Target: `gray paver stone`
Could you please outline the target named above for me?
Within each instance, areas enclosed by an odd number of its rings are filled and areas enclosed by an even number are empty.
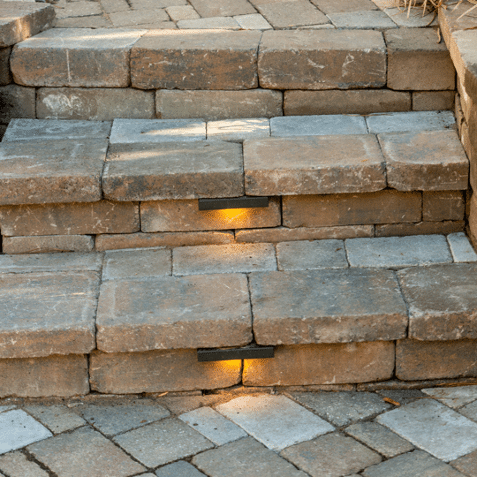
[[[208,18],[204,18],[185,20],[179,20],[177,23],[178,28],[183,29],[191,29],[198,30],[202,29],[207,30],[213,29],[226,30],[239,30],[240,26],[237,21],[233,18],[229,17],[212,17]]]
[[[477,386],[458,386],[460,387],[445,388],[447,387],[439,388],[431,388],[423,389],[422,392],[450,407],[456,409],[477,400]]]
[[[397,402],[401,405],[404,405],[412,402],[418,399],[421,399],[426,397],[421,390],[417,389],[407,389],[401,390],[385,389],[383,390],[377,390],[377,394],[381,395],[381,396],[389,398]]]
[[[3,405],[1,406],[0,407],[0,412],[5,412],[10,410],[15,409],[15,405]]]
[[[415,112],[378,113],[372,114],[366,117],[367,125],[371,134],[394,132],[428,131],[433,130],[455,129],[455,119],[452,111],[441,111],[437,112],[431,111],[419,111]]]
[[[449,234],[447,238],[454,261],[458,263],[463,262],[477,262],[477,255],[465,233],[459,232],[460,233]]]
[[[469,477],[477,477],[477,451],[473,452],[449,463],[458,470],[462,472]]]
[[[256,119],[232,119],[213,121],[209,121],[207,124],[207,139],[213,139],[229,141],[241,142],[247,139],[269,137],[270,135],[270,123],[268,118],[258,118]]]
[[[381,11],[354,11],[356,12],[334,13],[328,15],[333,24],[338,28],[355,29],[379,29],[398,28],[392,20],[387,14]]]
[[[179,461],[172,464],[167,465],[161,468],[156,471],[156,477],[199,477],[206,475],[199,471],[193,466],[187,462],[183,461]]]
[[[20,451],[9,453],[0,457],[0,470],[6,473],[10,477],[49,477],[49,474],[34,462],[27,460],[27,457]],[[4,476],[1,472],[0,476]]]
[[[268,22],[262,15],[258,14],[249,14],[247,15],[243,15],[235,16],[234,18],[238,23],[242,29],[249,30],[268,30],[273,28]]]
[[[459,410],[460,413],[476,422],[477,422],[477,401],[475,401],[465,406]]]
[[[85,420],[83,419],[74,412],[66,407],[61,405],[53,405],[49,406],[45,405],[27,405],[24,409],[43,424],[51,430],[54,434],[58,434],[67,431],[80,427],[86,424]]]

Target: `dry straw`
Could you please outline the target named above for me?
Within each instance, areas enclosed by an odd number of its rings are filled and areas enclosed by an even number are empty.
[[[469,3],[473,5],[459,17],[459,19],[468,14],[475,9],[477,9],[477,0],[461,0],[450,2],[447,0],[395,0],[395,5],[399,8],[407,11],[407,15],[410,15],[412,9],[422,9],[423,15],[434,14],[433,19],[429,22],[432,23],[440,8],[446,9],[450,7],[456,8],[465,2]]]

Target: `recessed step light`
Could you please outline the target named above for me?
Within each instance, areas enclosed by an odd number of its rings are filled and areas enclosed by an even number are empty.
[[[212,210],[246,208],[263,208],[268,207],[269,203],[269,197],[256,197],[242,196],[244,197],[231,198],[203,199],[199,199],[199,210]]]
[[[214,349],[197,349],[198,362],[221,361],[231,360],[254,359],[266,359],[274,357],[274,346],[245,346],[247,347],[236,348]]]

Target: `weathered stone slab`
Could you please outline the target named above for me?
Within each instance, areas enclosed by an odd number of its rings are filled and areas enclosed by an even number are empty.
[[[9,60],[11,51],[11,47],[4,48],[0,47],[0,85],[6,85],[10,83],[12,79],[10,71]]]
[[[436,266],[431,268],[409,269],[398,272],[401,288],[409,308],[409,337],[414,339],[430,341],[465,339],[477,339],[477,264],[454,264],[450,266]]]
[[[101,177],[107,149],[107,144],[106,140],[74,141],[62,140],[64,141],[40,141],[21,143],[13,142],[0,144],[0,205],[40,204],[45,203],[94,202],[102,198]]]
[[[258,84],[257,71],[257,53],[261,32],[250,31],[234,32],[215,31],[201,32],[191,31],[154,31],[145,35],[136,43],[131,52],[131,79],[133,87],[142,89],[223,90],[238,90],[256,88]]]
[[[387,14],[381,11],[376,11],[369,10],[365,11],[360,11],[337,13],[329,14],[328,16],[333,24],[336,28],[351,29],[364,29],[368,30],[375,29],[397,28],[397,26]]]
[[[266,19],[262,15],[258,14],[250,14],[246,15],[235,16],[234,18],[242,29],[249,30],[268,30],[273,29]]]
[[[10,254],[28,254],[66,252],[91,252],[94,247],[94,238],[86,235],[52,235],[48,236],[12,237],[3,237],[2,246],[3,253]]]
[[[55,19],[55,9],[50,5],[36,5],[35,3],[19,2],[3,2],[0,6],[0,47],[6,47],[22,41],[44,30],[52,27]]]
[[[105,198],[120,201],[134,201],[234,197],[243,195],[243,168],[242,149],[240,145],[226,142],[211,142],[201,141],[193,144],[180,142],[157,144],[111,144],[101,181]]]
[[[229,119],[218,121],[211,121],[207,123],[207,138],[210,140],[214,139],[227,141],[242,142],[246,139],[252,139],[268,137],[270,136],[270,121],[265,118],[260,119]]]
[[[0,457],[0,471],[2,471],[13,477],[49,477],[47,472],[41,468],[38,464],[27,459],[27,457],[20,451],[8,453]],[[2,477],[5,475],[0,473]]]
[[[72,410],[66,406],[61,404],[45,405],[41,403],[35,404],[32,403],[24,407],[25,410],[47,427],[55,434],[59,434],[63,432],[72,430],[85,425],[86,421]]]
[[[421,221],[421,212],[422,198],[419,192],[402,192],[387,190],[381,192],[365,194],[290,196],[283,197],[282,205],[283,209],[283,225],[289,227],[314,227],[374,224],[384,224],[416,222]]]
[[[200,120],[183,119],[173,120],[138,120],[116,119],[113,123],[110,140],[111,145],[112,144],[152,143],[196,141],[206,139],[206,123]]]
[[[184,200],[145,202],[141,202],[141,229],[145,232],[165,232],[223,230],[242,228],[275,227],[281,223],[280,204],[279,199],[271,198],[268,208],[237,209],[198,211],[198,200]]]
[[[236,118],[268,118],[282,115],[283,96],[281,92],[259,89],[243,91],[194,91],[160,90],[156,91],[156,116],[163,119],[176,118],[200,118],[208,120],[216,120]]]
[[[99,282],[98,274],[94,272],[78,272],[74,273],[51,273],[5,274],[0,276],[1,303],[4,310],[0,333],[0,358],[30,358],[47,356],[55,354],[82,354],[90,352],[95,346],[95,320]]]
[[[422,392],[431,397],[441,402],[449,407],[456,409],[471,403],[477,400],[477,386],[458,386],[460,387],[446,388],[431,388],[423,389]]]
[[[466,223],[462,220],[460,221],[428,222],[421,222],[409,224],[399,224],[377,225],[375,227],[375,237],[381,237],[408,236],[413,235],[449,234],[464,231]]]
[[[465,456],[451,462],[452,466],[462,472],[466,475],[471,477],[475,477],[476,473],[475,469],[477,469],[477,450]]]
[[[462,191],[449,191],[427,192],[423,193],[423,221],[438,222],[448,220],[463,220],[465,213],[465,202]]]
[[[112,120],[116,118],[151,119],[155,117],[154,93],[135,90],[131,88],[124,89],[102,88],[40,88],[37,93],[36,108],[37,118],[52,119],[93,120]]]
[[[251,316],[246,276],[231,274],[216,276],[202,276],[183,278],[169,277],[150,279],[146,281],[130,280],[116,280],[107,282],[102,285],[96,320],[98,349],[108,353],[144,351],[158,349],[208,348],[245,345],[252,341]]]
[[[320,343],[336,343],[383,340],[388,341],[405,337],[407,329],[407,313],[405,304],[399,291],[399,286],[392,272],[388,271],[358,270],[322,270],[318,271],[302,271],[255,273],[250,278],[251,297],[254,316],[254,336],[259,345],[286,345]]]
[[[458,263],[467,262],[477,262],[477,254],[471,244],[465,233],[461,232],[448,235],[447,238],[454,261]]]
[[[233,18],[229,17],[213,17],[209,18],[201,18],[197,19],[181,20],[177,22],[177,27],[183,30],[187,29],[194,30],[240,30],[240,26],[237,21]]]
[[[243,383],[248,386],[279,386],[323,384],[357,383],[379,381],[388,379],[394,374],[394,366],[395,354],[393,342],[373,342],[367,343],[332,344],[289,346],[276,347],[274,359],[264,360],[244,360]]]
[[[173,274],[181,276],[188,275],[213,274],[220,273],[246,273],[258,271],[269,271],[277,269],[275,250],[272,244],[231,244],[229,245],[216,245],[193,247],[179,247],[174,249],[173,254]]]
[[[384,160],[375,137],[368,135],[350,135],[346,136],[325,136],[302,138],[273,138],[244,141],[245,191],[247,195],[289,195],[346,193],[379,191],[386,187]]]
[[[0,208],[0,220],[3,236],[10,236],[76,235],[110,233],[131,233],[139,230],[139,209],[138,204],[122,202],[99,201],[92,203],[53,204],[26,205],[20,206],[6,206]]]
[[[251,6],[249,2],[245,0],[217,0],[211,3],[206,0],[191,0],[191,4],[199,14],[203,18],[222,16],[225,17],[255,13],[255,9]]]
[[[44,32],[16,46],[12,52],[10,63],[13,76],[15,82],[26,86],[77,87],[129,87],[130,79],[129,59],[131,48],[147,30],[119,28],[113,30],[100,28],[98,29],[56,28]]]
[[[452,35],[451,45],[449,45],[451,53],[458,75],[463,83],[463,86],[471,98],[475,101],[477,100],[477,57],[474,46],[476,37],[475,30],[470,29],[463,31],[455,31]],[[475,26],[475,22],[471,26]]]
[[[14,118],[35,118],[35,88],[28,88],[12,84],[6,86],[0,87],[0,102],[3,106],[0,110],[0,123],[7,124]]]
[[[365,11],[376,10],[378,9],[375,3],[370,0],[312,0],[312,3],[316,5],[320,10],[327,14]]]
[[[412,109],[415,111],[438,110],[451,110],[454,108],[455,98],[455,91],[426,91],[412,92]]]
[[[386,82],[386,47],[381,33],[374,31],[355,31],[323,30],[303,31],[265,31],[261,40],[258,61],[258,68],[261,86],[270,89],[297,89],[310,90],[382,87]]]
[[[372,114],[366,117],[367,125],[370,133],[375,134],[393,132],[405,132],[428,131],[437,130],[441,131],[447,129],[455,129],[455,118],[451,111],[414,111],[410,112],[382,113]]]
[[[169,464],[158,469],[155,474],[144,474],[143,477],[202,477],[206,476],[196,468],[184,460],[180,460],[171,464]]]
[[[464,190],[468,187],[469,175],[469,162],[462,145],[455,131],[422,131],[408,133],[380,134],[378,138],[386,161],[386,167],[388,186],[395,189],[405,191],[421,190],[434,191],[450,190],[454,191]]]
[[[177,22],[181,20],[194,19],[200,18],[199,14],[196,11],[191,5],[184,4],[184,5],[169,6],[165,9],[167,13],[172,20]]]
[[[241,361],[237,360],[224,363],[218,362],[198,363],[196,350],[174,350],[172,351],[154,351],[143,353],[121,353],[117,354],[93,352],[91,356],[90,376],[92,389],[102,393],[129,393],[185,391],[225,388],[232,386],[241,382]]]
[[[67,397],[89,393],[88,358],[84,355],[69,355],[65,356],[50,356],[41,358],[9,359],[0,359],[0,397],[16,396],[21,397]]]

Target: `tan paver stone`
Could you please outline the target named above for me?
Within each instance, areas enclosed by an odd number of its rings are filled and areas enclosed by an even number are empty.
[[[359,11],[327,14],[333,24],[338,28],[347,29],[378,29],[397,28],[397,26],[387,14],[379,10],[374,11],[370,10],[365,11]]]
[[[10,71],[9,60],[11,51],[11,47],[4,48],[0,48],[0,85],[6,85],[10,83],[12,79]]]
[[[319,343],[338,343],[381,340],[388,341],[406,337],[408,320],[406,306],[400,294],[398,283],[392,271],[362,270],[316,270],[310,271],[271,272],[253,273],[250,278],[251,298],[254,316],[253,325],[255,339],[259,345],[289,345]],[[336,295],[336,289],[347,299],[340,300]]]
[[[231,17],[237,15],[242,15],[256,13],[256,11],[250,3],[246,0],[215,0],[211,2],[208,0],[190,0],[191,4],[200,15],[200,16],[205,18],[210,17],[217,17],[221,16],[226,17]]]
[[[183,29],[193,29],[198,30],[202,29],[207,30],[212,30],[216,29],[221,30],[241,30],[240,26],[237,21],[233,18],[229,17],[211,17],[209,18],[204,18],[188,20],[180,20],[177,24],[178,28]]]
[[[460,232],[465,229],[465,223],[462,219],[461,221],[426,222],[420,222],[412,224],[398,224],[376,225],[375,230],[375,237],[381,237],[403,236],[418,235],[445,234]]]
[[[258,10],[275,29],[287,29],[310,25],[321,25],[330,23],[329,18],[316,8],[307,0],[294,0],[286,2],[277,2],[257,5]]]
[[[170,18],[174,21],[194,19],[200,18],[199,14],[197,13],[191,5],[184,5],[180,6],[171,6],[165,9]]]
[[[27,460],[27,457],[19,451],[17,451],[0,456],[0,470],[6,473],[10,477],[48,477],[49,475],[46,471],[41,468],[37,463]]]
[[[3,237],[2,246],[3,253],[10,254],[52,253],[59,252],[91,252],[94,247],[94,241],[93,237],[84,235],[51,235],[49,236],[13,237]]]
[[[234,18],[242,29],[249,30],[268,30],[273,28],[262,15],[258,14],[251,14],[247,15],[234,16]]]
[[[275,386],[322,384],[333,384],[380,381],[388,379],[394,374],[395,350],[393,342],[371,342],[371,343],[325,344],[289,346],[280,346],[275,349],[275,359],[249,360],[244,360],[243,383],[247,386]]]
[[[146,470],[143,466],[133,460],[126,454],[99,433],[85,426],[68,434],[63,434],[29,446],[28,451],[37,459],[51,469],[60,477],[80,477],[86,475],[90,477],[126,477]]]
[[[31,398],[36,397],[50,397],[54,396],[63,397],[88,394],[90,390],[89,383],[87,355],[69,355],[65,356],[50,356],[42,358],[10,359],[0,359],[0,397],[14,396]]]
[[[318,227],[344,225],[379,224],[417,222],[421,221],[421,210],[422,198],[420,192],[402,192],[387,190],[382,192],[363,194],[314,195],[306,196],[284,196],[282,201],[283,213],[283,225],[290,227]]]
[[[281,92],[261,89],[255,89],[246,91],[192,91],[160,90],[156,91],[156,111],[157,117],[165,119],[174,118],[201,118],[207,120],[224,120],[234,118],[268,118],[282,115],[283,96]]]
[[[187,391],[226,388],[237,384],[241,382],[242,377],[240,360],[229,361],[225,363],[221,362],[198,363],[197,358],[197,353],[195,349],[188,350],[154,351],[143,353],[107,353],[93,352],[90,357],[90,371],[91,389],[102,393],[117,394],[151,392]]]
[[[271,198],[268,208],[237,209],[198,211],[198,200],[184,200],[145,202],[141,202],[141,229],[145,232],[165,232],[223,230],[242,228],[250,228],[273,227],[280,225],[281,220],[279,199]]]
[[[169,89],[194,90],[198,89],[217,90],[238,90],[256,88],[258,84],[257,71],[257,53],[261,32],[255,31],[228,32],[218,31],[201,32],[191,30],[190,32],[180,31],[156,31],[147,33],[136,43],[131,52],[131,80],[134,87],[142,89]]]
[[[414,339],[430,341],[468,339],[477,339],[477,333],[476,319],[477,315],[477,264],[454,264],[450,266],[437,266],[403,270],[398,273],[401,288],[409,308],[409,337]]]
[[[320,10],[326,14],[356,12],[366,11],[377,10],[377,6],[370,0],[311,0]]]
[[[121,11],[129,11],[130,8],[128,2],[125,0],[100,0],[100,4],[102,9],[107,13],[113,13]]]
[[[282,451],[280,455],[286,458],[301,469],[305,471],[313,477],[337,477],[347,475],[353,472],[358,472],[371,465],[376,464],[382,461],[382,457],[376,453],[349,437],[343,436],[337,433],[333,433],[328,435],[319,437],[317,439],[292,446]]]
[[[2,107],[0,110],[0,123],[8,124],[12,118],[35,118],[35,89],[20,86],[12,84],[0,87],[0,102],[2,103]]]
[[[263,33],[259,52],[258,67],[261,87],[273,89],[297,89],[312,90],[381,87],[386,84],[386,50],[382,34],[376,31],[356,31],[326,30],[306,31],[269,31]]]
[[[109,150],[102,179],[102,187],[105,198],[120,201],[134,201],[234,197],[243,195],[243,163],[241,146],[233,143],[199,141],[191,143],[125,144],[112,144]]]
[[[230,119],[218,121],[209,121],[207,124],[207,136],[208,140],[216,139],[219,140],[235,142],[242,142],[246,139],[262,138],[270,136],[270,121],[266,118],[257,119]]]
[[[412,92],[412,108],[414,111],[437,110],[452,110],[454,107],[455,91],[419,91],[415,92]]]
[[[170,277],[150,279],[146,281],[128,280],[114,280],[102,284],[96,319],[97,333],[97,348],[108,353],[145,351],[157,349],[210,348],[247,345],[252,339],[252,324],[246,276],[236,274],[223,275],[197,276],[184,278]]]
[[[465,190],[468,185],[469,162],[457,134],[453,131],[418,131],[420,132],[379,134],[378,138],[386,161],[386,169],[388,186],[401,191],[428,190]]]
[[[186,5],[188,4],[187,0],[130,0],[131,6],[134,10],[139,10],[144,9],[149,10],[157,8],[166,8],[171,6],[175,6]]]
[[[40,88],[37,93],[36,112],[38,118],[49,119],[109,120],[117,118],[146,119],[155,118],[154,93],[135,90],[131,88],[125,89],[101,88]]]
[[[245,191],[247,195],[281,195],[346,193],[379,191],[386,187],[386,181],[383,156],[375,138],[369,135],[347,135],[343,136],[322,136],[301,138],[277,138],[246,140],[244,146]]]
[[[385,8],[388,6],[386,4],[384,10],[397,25],[402,28],[420,28],[424,29],[430,26],[437,26],[438,22],[437,18],[431,13],[424,16],[422,14],[422,10],[419,8],[413,10],[409,16],[408,16],[406,11],[401,8]],[[395,4],[391,3],[391,7],[394,7]],[[385,0],[388,2],[389,4],[389,0]]]
[[[451,467],[452,466],[465,475],[469,477],[477,477],[477,451],[474,452],[450,462]]]
[[[34,417],[51,430],[54,434],[58,434],[78,428],[86,424],[85,420],[67,407],[62,405],[57,405],[31,404],[24,407],[25,410]]]
[[[112,23],[103,15],[93,15],[95,16],[77,17],[73,17],[63,18],[56,21],[55,27],[58,28],[108,28],[112,27]]]
[[[77,235],[103,233],[129,233],[139,231],[139,208],[137,204],[125,202],[100,201],[91,203],[53,204],[24,205],[16,206],[5,206],[0,208],[0,220],[3,236]]]
[[[286,91],[284,95],[284,115],[318,115],[341,114],[366,114],[378,112],[399,111],[407,111],[411,110],[411,97],[410,93],[404,92],[400,92],[385,89],[381,90],[350,90],[342,91],[338,90],[326,91]]]
[[[423,389],[422,392],[431,397],[454,409],[467,405],[477,400],[477,386],[468,385],[470,386],[461,386],[450,388],[431,388]]]
[[[55,28],[42,33],[17,45],[12,52],[10,63],[13,76],[15,82],[26,86],[113,87],[128,87],[130,80],[129,59],[131,48],[146,31],[127,29],[95,29]]]
[[[152,23],[169,21],[170,19],[165,10],[161,9],[155,9],[153,10],[137,10],[122,12],[110,13],[109,17],[114,27],[120,27],[139,26]]]
[[[99,2],[76,0],[78,1],[72,2],[68,2],[63,4],[62,8],[56,10],[56,18],[61,19],[71,17],[80,17],[96,15],[100,15],[103,13],[100,6]]]
[[[41,31],[52,27],[55,17],[55,9],[50,5],[37,5],[34,3],[20,2],[11,3],[3,2],[0,6],[0,47],[6,47],[25,40],[29,37],[35,35]]]
[[[398,379],[406,381],[445,378],[470,377],[477,376],[477,340],[465,340],[453,341],[433,341],[399,340],[396,344],[396,375]]]
[[[427,192],[423,193],[423,220],[433,222],[438,222],[446,220],[463,220],[465,212],[465,201],[462,191],[440,191],[438,192]]]

